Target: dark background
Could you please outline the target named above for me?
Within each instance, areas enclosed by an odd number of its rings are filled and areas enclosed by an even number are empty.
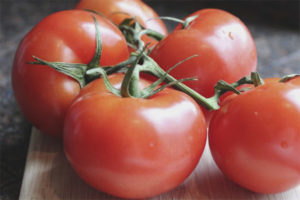
[[[71,9],[76,4],[77,0],[0,0],[0,199],[18,199],[19,192],[21,185],[26,156],[30,134],[31,126],[20,112],[13,95],[10,80],[10,76],[14,53],[19,42],[30,29],[44,17],[56,11],[67,9]],[[264,77],[281,76],[285,74],[296,73],[300,73],[300,1],[297,0],[293,1],[286,0],[276,1],[252,1],[248,0],[232,1],[203,0],[185,1],[181,1],[167,0],[163,1],[155,0],[147,0],[146,3],[150,5],[162,16],[173,16],[182,18],[194,11],[204,8],[220,8],[229,11],[240,18],[249,28],[255,40],[258,52],[258,70]],[[170,31],[176,25],[173,23],[166,23]]]

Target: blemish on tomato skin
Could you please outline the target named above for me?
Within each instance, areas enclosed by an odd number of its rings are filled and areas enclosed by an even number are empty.
[[[281,143],[280,144],[283,149],[287,149],[288,147],[288,145],[286,141],[281,141]]]
[[[152,148],[156,145],[152,142],[150,142],[149,145],[150,148]]]

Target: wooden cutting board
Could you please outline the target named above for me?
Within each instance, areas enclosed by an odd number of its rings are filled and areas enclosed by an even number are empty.
[[[33,127],[30,143],[21,191],[20,196],[20,200],[86,200],[99,199],[104,200],[119,199],[95,190],[83,182],[72,169],[64,156],[62,149],[62,142],[56,139],[51,138],[41,133]],[[203,155],[196,169],[185,182],[176,188],[169,192],[153,198],[150,200],[167,199],[181,199],[185,200],[204,199],[214,199],[230,200],[235,199],[250,200],[300,200],[300,186],[289,191],[273,195],[267,195],[257,194],[244,189],[234,184],[223,176],[216,166],[210,154],[209,149],[206,147]]]

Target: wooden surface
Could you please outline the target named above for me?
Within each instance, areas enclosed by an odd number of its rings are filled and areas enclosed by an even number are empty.
[[[37,130],[33,128],[32,132],[23,181],[20,196],[20,200],[41,200],[45,199],[50,200],[70,199],[75,200],[98,199],[104,200],[107,199],[118,199],[95,190],[90,187],[79,178],[72,169],[65,158],[62,149],[62,142],[58,140],[48,137],[42,134]],[[287,192],[274,195],[267,195],[257,194],[246,190],[236,185],[225,178],[217,168],[211,156],[208,148],[206,147],[205,151],[196,169],[186,181],[176,188],[169,192],[153,198],[150,200],[167,199],[222,199],[265,200],[263,199],[278,200],[300,200],[300,186]]]

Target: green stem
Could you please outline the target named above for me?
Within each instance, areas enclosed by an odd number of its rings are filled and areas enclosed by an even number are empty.
[[[300,74],[291,74],[284,76],[278,81],[281,82],[286,82],[297,77],[300,77]]]
[[[120,91],[119,89],[114,88],[114,87],[110,82],[108,77],[104,69],[99,67],[98,69],[97,67],[97,71],[101,74],[101,76],[103,79],[103,81],[107,89],[112,93],[118,96],[121,96]]]
[[[121,30],[125,37],[128,44],[133,48],[135,48],[141,51],[145,45],[141,38],[143,35],[147,35],[152,38],[153,38],[158,41],[162,40],[165,37],[162,34],[154,30],[150,29],[146,29],[139,24],[139,22],[135,21],[133,20],[135,19],[126,19],[119,25],[119,29]]]
[[[262,78],[261,78],[257,72],[252,72],[251,75],[251,80],[252,80],[255,87],[259,86],[260,85],[264,84],[264,82]]]
[[[138,66],[133,71],[129,87],[129,93],[130,93],[132,97],[140,97],[139,82],[140,79],[139,76],[140,73],[138,67],[140,65],[136,65]]]
[[[260,78],[257,73],[257,77],[254,77],[253,73],[252,72],[251,76],[246,76],[231,84],[228,83],[222,80],[218,81],[216,85],[215,86],[215,93],[212,97],[208,98],[212,100],[212,101],[216,101],[219,102],[220,97],[225,93],[229,91],[239,94],[243,91],[244,87],[240,90],[236,89],[240,86],[246,84],[250,84],[255,85],[255,82],[257,78]]]
[[[145,44],[141,38],[143,35],[147,35],[151,37],[152,37],[158,41],[162,40],[164,37],[165,36],[153,30],[147,29],[145,29],[141,31],[136,33],[135,35],[134,33],[134,40],[137,41],[138,50],[140,51],[144,48]]]
[[[106,72],[106,74],[110,75],[110,74],[122,72],[126,72],[128,68],[128,66],[132,65],[135,61],[136,61],[137,57],[136,53],[132,53],[130,57],[126,60],[114,66],[102,66],[102,68],[104,68]],[[101,77],[102,76],[102,72],[99,70],[99,66],[98,68],[94,68],[87,70],[86,75],[87,80],[91,81]]]
[[[178,19],[179,18],[169,17],[160,17],[158,18],[163,19],[176,22],[180,23],[182,25],[182,29],[186,29],[191,22],[195,20],[198,16],[199,15],[196,15],[188,17],[184,20]]]
[[[160,40],[164,39],[165,36],[162,34],[158,32],[151,29],[144,29],[144,30],[140,32],[143,32],[139,34],[141,35],[145,34],[157,40],[158,41],[162,41]]]
[[[200,104],[209,110],[215,110],[219,108],[219,106],[217,102],[212,99],[206,98],[195,91],[184,84],[180,82],[172,86],[187,94],[190,96]],[[157,77],[159,77],[164,76],[166,72],[152,59],[149,56],[145,55],[144,59],[145,57],[143,68],[141,71],[147,72],[152,74]],[[168,74],[165,78],[165,82],[168,83],[173,82],[178,80]]]
[[[183,22],[185,21],[174,17],[165,16],[161,16],[157,18],[170,21],[176,22],[181,24],[185,23]]]

